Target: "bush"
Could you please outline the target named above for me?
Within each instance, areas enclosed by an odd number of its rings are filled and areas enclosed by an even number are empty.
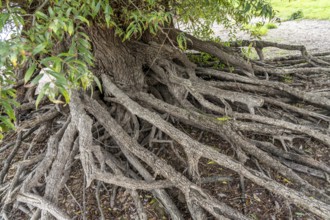
[[[245,28],[246,29],[250,32],[252,36],[258,37],[267,35],[268,31],[268,28],[267,27],[263,25],[258,24],[256,25],[246,25]]]
[[[267,29],[275,29],[279,27],[275,24],[273,23],[267,23],[266,26]]]
[[[297,11],[291,14],[288,20],[295,20],[300,19],[304,17],[303,12],[300,10]]]

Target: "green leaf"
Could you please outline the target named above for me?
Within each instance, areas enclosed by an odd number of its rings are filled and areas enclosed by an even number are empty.
[[[85,23],[89,26],[89,21],[84,17],[79,15],[74,18],[77,19]]]
[[[32,64],[29,68],[25,74],[24,78],[24,82],[27,83],[30,79],[34,72],[36,68],[36,64]]]
[[[54,63],[63,61],[61,60],[62,59],[58,57],[58,56],[63,55],[61,54],[57,56],[56,56],[47,57],[41,60],[40,63],[46,66],[50,66],[48,65],[52,62]]]
[[[62,68],[62,62],[60,61],[58,61],[54,63],[54,68],[55,72],[59,72],[57,73],[61,72]]]
[[[49,100],[55,104],[64,104],[64,102],[58,99],[53,98],[55,97],[49,96]]]
[[[250,3],[246,3],[244,10],[244,13],[247,13],[251,8],[251,4]]]
[[[222,122],[225,122],[232,119],[233,118],[231,118],[227,116],[223,116],[225,117],[220,117],[216,119],[220,121]]]
[[[16,67],[17,65],[17,54],[16,53],[12,53],[9,58],[13,66]]]
[[[6,126],[11,129],[15,129],[15,127],[11,120],[7,117],[3,116],[0,116],[0,121]]]
[[[16,98],[16,93],[14,92],[17,92],[13,89],[8,89],[6,90],[5,90],[8,95],[13,98]],[[3,89],[2,91],[4,91]]]
[[[50,85],[49,81],[48,83],[45,84],[42,88],[37,97],[36,102],[36,108],[38,108],[38,106],[42,99],[45,95],[46,91],[49,89]]]
[[[93,76],[93,78],[98,87],[102,94],[102,86],[99,80],[96,76]]]
[[[58,20],[59,19],[54,19],[54,21],[50,23],[49,28],[50,29],[56,34],[58,34],[58,31],[61,26]]]
[[[36,18],[43,19],[44,20],[48,20],[48,16],[44,14],[44,13],[40,11],[36,11],[35,14]]]
[[[60,73],[53,71],[48,71],[48,73],[56,79],[56,83],[62,86],[65,86],[67,83],[67,81],[64,75]]]
[[[69,92],[64,88],[60,87],[58,88],[60,92],[63,96],[65,100],[66,103],[69,103],[70,101],[70,96]]]
[[[12,119],[16,117],[15,116],[14,111],[12,107],[7,100],[1,100],[1,105],[5,112],[9,117],[10,118]]]
[[[73,8],[71,7],[67,9],[66,14],[65,12],[66,17],[70,17],[71,12]]]
[[[50,17],[54,17],[55,15],[55,14],[54,10],[50,7],[48,9],[49,15]]]
[[[95,17],[99,11],[100,10],[101,2],[100,0],[95,7],[96,8],[93,8],[92,18],[93,17]]]
[[[24,24],[24,19],[18,14],[12,14],[12,16],[11,16],[17,28],[18,27],[23,26]]]
[[[297,212],[295,212],[295,215],[301,217],[305,216],[305,213]]]
[[[135,22],[132,22],[128,27],[125,35],[123,40],[125,40],[130,39],[130,38],[137,29],[135,28],[137,28]]]
[[[74,26],[72,21],[71,20],[68,24],[68,32],[70,36],[74,33]]]
[[[32,54],[35,55],[39,53],[45,49],[47,45],[45,44],[47,43],[43,43],[41,44],[40,44],[36,47],[33,49]]]
[[[90,49],[91,47],[91,45],[87,40],[79,38],[78,40],[79,44],[80,44],[87,49]]]
[[[41,79],[44,74],[40,74],[36,76],[31,82],[32,85],[34,85],[38,84],[39,80]]]
[[[184,34],[182,33],[180,33],[177,37],[177,42],[180,49],[185,50],[186,50],[187,46],[187,44],[186,40],[187,40]]]
[[[0,16],[0,31],[1,31],[7,22],[10,16],[10,14],[8,13],[1,13]]]

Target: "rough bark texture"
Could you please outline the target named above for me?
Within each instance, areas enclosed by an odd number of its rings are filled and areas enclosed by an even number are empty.
[[[326,188],[330,173],[329,162],[314,158],[318,151],[328,152],[330,144],[329,131],[330,95],[322,89],[329,85],[329,65],[325,62],[326,56],[310,56],[303,46],[280,45],[267,42],[252,42],[260,55],[260,61],[250,61],[231,48],[199,40],[187,34],[189,48],[198,51],[191,54],[183,53],[174,46],[178,30],[171,30],[166,37],[151,38],[145,35],[141,40],[122,42],[112,31],[91,27],[87,32],[92,40],[96,64],[91,71],[102,80],[103,93],[96,92],[91,96],[82,91],[72,91],[72,100],[68,107],[58,108],[51,104],[43,103],[41,114],[32,108],[29,100],[23,100],[20,112],[30,117],[22,117],[18,131],[6,140],[15,140],[0,147],[0,154],[8,156],[1,167],[0,177],[1,211],[3,219],[12,219],[18,209],[22,211],[27,219],[50,219],[54,217],[60,219],[69,219],[73,217],[71,211],[65,209],[60,201],[64,190],[72,179],[71,174],[77,167],[72,165],[79,163],[84,175],[86,187],[90,189],[96,184],[95,192],[100,219],[106,219],[100,197],[100,189],[108,185],[125,188],[135,203],[137,219],[148,219],[145,205],[140,199],[140,193],[150,191],[164,209],[164,217],[174,219],[205,219],[211,216],[217,219],[249,219],[246,210],[246,180],[270,192],[274,197],[300,208],[313,215],[325,219],[330,217],[330,195]],[[233,177],[209,177],[201,175],[200,168],[205,158],[220,168],[225,168],[239,175],[242,203],[240,208],[230,206],[228,201],[219,199],[203,184],[218,181],[232,181]],[[303,56],[289,59],[305,63],[303,70],[275,60],[264,60],[261,49],[269,46],[292,50],[300,50]],[[198,138],[184,132],[184,125],[221,140],[222,144],[215,146],[203,140],[203,134]],[[199,52],[209,53],[219,60],[212,68],[204,66],[208,63],[193,63]],[[307,143],[303,140],[311,140],[314,146],[310,155],[303,151]],[[23,156],[18,153],[22,143],[28,143],[28,149]],[[177,196],[172,193],[174,189],[180,190],[184,203],[179,204]],[[37,142],[42,146],[39,153],[32,149]],[[41,134],[48,127],[46,123],[53,124],[48,133]],[[230,146],[232,153],[222,150],[224,145]],[[163,150],[173,158],[167,158],[162,155]],[[161,151],[155,152],[154,144],[160,147]],[[310,174],[319,180],[313,180],[305,174]],[[284,179],[292,184],[285,184],[280,178]],[[252,43],[243,41],[243,46]],[[285,81],[290,73],[290,82]],[[85,210],[85,203],[79,206]],[[179,168],[185,166],[186,172]],[[276,215],[271,212],[269,218]],[[86,218],[84,211],[81,217]],[[242,45],[232,44],[237,47]]]

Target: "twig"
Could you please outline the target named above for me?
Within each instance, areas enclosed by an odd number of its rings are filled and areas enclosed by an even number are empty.
[[[98,208],[100,212],[100,218],[101,220],[105,220],[105,218],[102,207],[100,197],[100,190],[101,182],[99,181],[97,181],[97,187],[96,185],[95,195],[97,202]]]
[[[113,208],[114,208],[115,204],[115,201],[116,199],[118,186],[114,186],[112,190],[111,196],[110,199],[110,207]]]
[[[73,194],[69,187],[68,188],[67,184],[65,184],[65,187],[68,192],[78,206],[82,213],[82,206],[81,205]]]
[[[24,140],[32,134],[38,127],[34,127],[30,129],[22,136],[22,141]],[[14,142],[12,142],[6,145],[0,149],[0,153],[4,152],[6,150],[12,146],[14,146],[16,142],[15,140]]]
[[[11,162],[15,156],[18,151],[20,146],[21,146],[22,140],[22,132],[19,132],[17,136],[16,142],[14,147],[7,159],[3,162],[3,167],[0,173],[0,185],[3,184],[4,179],[10,167]]]
[[[138,192],[135,190],[131,190],[130,193],[134,201],[135,206],[137,210],[138,214],[140,220],[147,220],[147,215],[146,215],[144,207],[140,200]]]
[[[83,210],[82,215],[83,220],[84,220],[88,219],[86,217],[86,185],[87,187],[86,181],[87,181],[85,176],[84,174],[83,180],[83,184],[82,191],[83,199],[82,197],[83,201],[83,207],[82,205],[83,209],[81,210]]]

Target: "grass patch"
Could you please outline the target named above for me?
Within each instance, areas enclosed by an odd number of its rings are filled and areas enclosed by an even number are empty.
[[[245,25],[245,27],[244,28],[250,32],[252,36],[259,37],[267,35],[269,29],[276,29],[277,27],[277,25],[273,23],[269,23],[265,24],[261,23],[256,23],[258,24],[253,24]]]
[[[264,25],[257,24],[255,25],[248,24],[250,25],[246,25],[244,28],[250,32],[252,36],[258,37],[267,35],[268,31],[268,28]]]
[[[279,27],[275,24],[273,23],[267,23],[266,26],[267,29],[275,29]]]
[[[299,16],[303,15],[303,18],[307,19],[330,20],[330,0],[271,0],[273,7],[277,12],[277,16],[281,18],[283,20],[288,20],[294,18],[299,19]]]

